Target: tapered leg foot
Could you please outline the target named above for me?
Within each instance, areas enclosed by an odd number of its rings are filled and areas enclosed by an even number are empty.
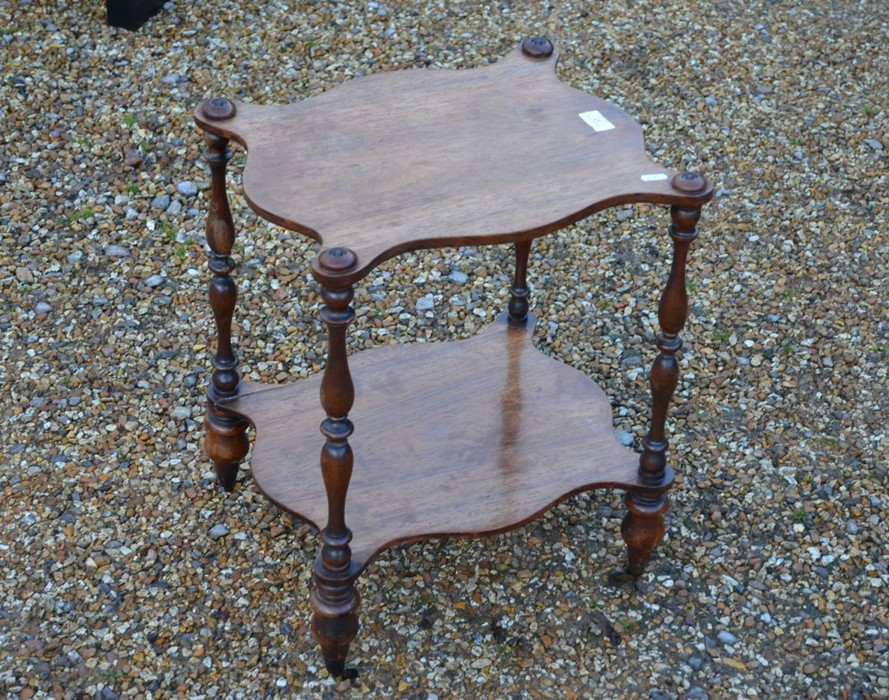
[[[622,523],[621,532],[627,547],[627,566],[614,572],[607,578],[610,584],[624,584],[633,581],[641,575],[653,551],[662,540],[665,532],[664,517],[669,507],[668,497],[664,494],[650,496],[631,491],[627,494],[626,501],[628,511]]]
[[[241,420],[220,411],[209,403],[205,419],[206,434],[205,443],[205,450],[208,456],[212,459],[219,483],[228,491],[234,488],[240,463],[247,454],[249,447],[249,441],[246,433],[247,423]]]
[[[323,603],[317,588],[311,593],[311,601],[314,612],[312,622],[313,633],[321,648],[325,666],[332,678],[354,679],[357,675],[357,669],[346,669],[345,665],[350,645],[356,636],[359,626],[357,611],[358,597],[353,588],[350,598],[343,604],[334,606]],[[346,607],[346,612],[336,612]]]

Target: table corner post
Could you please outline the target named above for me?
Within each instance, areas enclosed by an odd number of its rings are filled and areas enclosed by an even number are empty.
[[[641,575],[654,549],[659,545],[665,533],[664,519],[669,507],[668,491],[673,484],[673,471],[667,464],[666,453],[668,446],[665,430],[667,411],[678,382],[679,364],[676,355],[683,345],[679,334],[686,322],[688,305],[685,271],[690,246],[697,236],[696,226],[701,214],[701,204],[692,205],[671,205],[671,225],[668,231],[673,244],[672,264],[659,306],[659,320],[661,331],[656,340],[658,354],[650,371],[650,384],[652,396],[652,410],[650,426],[643,443],[638,475],[638,486],[629,490],[626,496],[627,513],[622,525],[621,532],[627,548],[627,567],[611,576],[613,580],[633,579]],[[690,173],[679,177],[677,189],[705,180],[697,175]]]
[[[237,296],[237,286],[231,274],[235,267],[231,254],[235,238],[235,231],[227,196],[225,183],[227,163],[230,159],[229,140],[206,130],[202,136],[207,146],[205,156],[211,171],[210,208],[206,226],[206,236],[209,249],[209,268],[212,275],[209,285],[208,296],[215,320],[217,335],[216,351],[212,360],[213,371],[207,395],[205,451],[212,460],[220,484],[228,491],[235,486],[239,465],[248,452],[247,422],[221,409],[221,402],[238,394],[240,379],[237,356],[232,345],[232,322]]]
[[[321,432],[325,438],[319,459],[328,501],[328,520],[320,535],[321,541],[314,568],[314,586],[310,598],[313,611],[312,630],[321,647],[327,671],[334,677],[352,677],[355,671],[344,669],[350,644],[357,635],[359,596],[356,590],[357,566],[353,560],[350,545],[352,534],[345,521],[345,503],[353,466],[353,452],[348,440],[354,429],[348,416],[354,402],[354,388],[348,364],[346,333],[355,316],[351,303],[354,296],[354,287],[348,276],[357,259],[353,252],[344,248],[333,248],[321,252],[313,268],[313,274],[321,286],[321,295],[324,303],[320,314],[328,330],[327,360],[321,383],[320,398],[326,417],[321,424]]]

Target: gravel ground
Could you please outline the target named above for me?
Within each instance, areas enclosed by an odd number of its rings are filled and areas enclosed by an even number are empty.
[[[887,203],[889,8],[885,2],[529,2],[175,1],[135,34],[104,26],[102,3],[0,1],[0,126],[0,385],[4,434],[0,477],[0,687],[8,698],[306,698],[335,696],[421,698],[889,698],[887,573]],[[201,451],[202,396],[210,360],[203,231],[208,175],[189,113],[195,104],[215,94],[263,103],[296,100],[363,73],[428,66],[454,69],[490,63],[531,33],[547,33],[562,47],[561,78],[620,104],[643,125],[654,159],[677,169],[697,169],[715,178],[720,190],[705,214],[689,273],[691,308],[672,430],[678,481],[666,539],[638,586],[613,590],[601,578],[621,560],[619,494],[595,493],[572,498],[536,523],[498,538],[405,546],[382,555],[362,578],[363,625],[352,654],[361,674],[351,687],[327,678],[308,628],[310,572],[316,533],[266,504],[246,474],[231,495],[219,491]],[[589,372],[610,394],[618,433],[638,446],[648,418],[646,381],[658,296],[669,264],[664,209],[640,206],[606,213],[535,246],[531,271],[540,349]],[[510,260],[506,248],[425,252],[386,263],[358,289],[354,347],[472,335],[503,306]],[[242,299],[238,315],[245,374],[253,380],[280,381],[320,369],[316,289],[305,273],[314,248],[264,223],[234,196]],[[231,178],[234,187],[245,159],[235,156]]]

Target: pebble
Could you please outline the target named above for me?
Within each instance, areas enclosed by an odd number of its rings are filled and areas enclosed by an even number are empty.
[[[167,194],[162,194],[153,198],[151,202],[151,207],[155,209],[165,210],[169,207],[171,200],[170,196]]]
[[[171,201],[170,205],[166,208],[166,213],[172,216],[176,216],[180,214],[183,208],[182,203],[177,199]]]
[[[434,298],[433,294],[428,294],[419,298],[416,302],[416,310],[420,312],[432,310],[435,306]]]
[[[452,270],[448,277],[449,280],[457,284],[465,284],[469,278],[467,274],[459,270]]]
[[[150,276],[144,280],[145,285],[151,288],[156,288],[161,286],[166,282],[165,277],[159,274],[155,274]]]
[[[128,146],[124,148],[124,164],[135,169],[143,164],[143,159],[141,153],[135,148]]]
[[[130,257],[131,254],[129,249],[125,247],[118,245],[109,245],[106,249],[106,256],[112,258],[123,258]]]
[[[45,301],[41,301],[36,303],[34,307],[34,311],[38,314],[46,314],[50,313],[53,309],[52,305]]]
[[[34,277],[32,271],[25,267],[17,267],[16,270],[16,277],[18,281],[24,284],[29,284],[34,282]]]
[[[867,138],[869,139],[864,139],[864,143],[869,146],[872,150],[877,151],[881,151],[885,148],[882,142],[878,140]]]
[[[684,700],[709,700],[709,695],[705,689],[698,686],[693,686],[688,690],[684,696]]]
[[[198,186],[194,182],[190,181],[180,181],[177,186],[177,191],[182,195],[188,197],[195,196],[198,192]]]
[[[629,220],[633,215],[634,210],[632,208],[618,209],[616,213],[616,218],[618,222],[623,222]]]
[[[174,419],[181,420],[186,419],[191,417],[191,408],[186,406],[178,406],[172,410],[172,416]]]
[[[727,631],[723,630],[717,633],[717,638],[722,642],[727,645],[731,645],[735,644],[738,640],[737,636]]]
[[[621,429],[615,429],[614,433],[618,441],[621,445],[628,446],[632,446],[634,442],[634,438],[633,434]]]
[[[208,533],[211,539],[217,540],[222,538],[229,534],[229,528],[224,524],[216,524],[210,529]]]

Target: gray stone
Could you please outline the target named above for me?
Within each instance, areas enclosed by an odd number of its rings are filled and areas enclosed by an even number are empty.
[[[131,207],[125,207],[125,216],[126,220],[132,220],[138,217],[138,212],[135,208]]]
[[[434,308],[434,298],[432,294],[427,294],[417,300],[416,305],[416,311],[421,312],[431,310]]]
[[[147,278],[144,282],[148,287],[155,288],[162,286],[165,282],[165,278],[159,274],[155,274]]]
[[[630,433],[624,430],[620,429],[615,429],[614,432],[615,436],[620,444],[626,446],[631,446],[634,441],[634,436]]]
[[[738,641],[738,637],[728,631],[722,630],[717,635],[718,639],[725,644],[730,645],[734,644]]]
[[[165,213],[175,216],[181,213],[183,207],[182,203],[178,200],[173,200],[167,208]]]
[[[151,204],[152,208],[158,209],[165,210],[169,207],[171,199],[169,195],[165,194],[161,194],[153,198]]]
[[[616,216],[618,222],[622,222],[630,219],[633,215],[633,208],[625,208],[617,211]]]
[[[455,283],[460,284],[464,284],[469,280],[468,275],[460,270],[452,270],[449,276],[449,280]]]
[[[872,149],[876,151],[881,151],[885,148],[881,141],[874,139],[864,139],[864,143]]]
[[[114,258],[122,258],[131,256],[129,249],[125,247],[118,245],[111,245],[106,248],[105,253],[107,257]]]
[[[39,314],[45,314],[50,313],[53,309],[49,302],[41,301],[34,305],[34,311]]]
[[[183,420],[191,417],[191,409],[186,406],[177,406],[172,412],[172,418],[179,420]]]
[[[689,657],[688,662],[689,665],[693,670],[698,671],[702,668],[704,660],[701,656],[696,654]]]
[[[183,181],[178,183],[177,188],[178,192],[184,196],[190,197],[195,196],[198,192],[198,186],[194,183],[190,181]]]
[[[212,527],[209,531],[209,535],[212,539],[217,540],[222,538],[229,534],[229,530],[227,526],[223,524],[217,524]]]

